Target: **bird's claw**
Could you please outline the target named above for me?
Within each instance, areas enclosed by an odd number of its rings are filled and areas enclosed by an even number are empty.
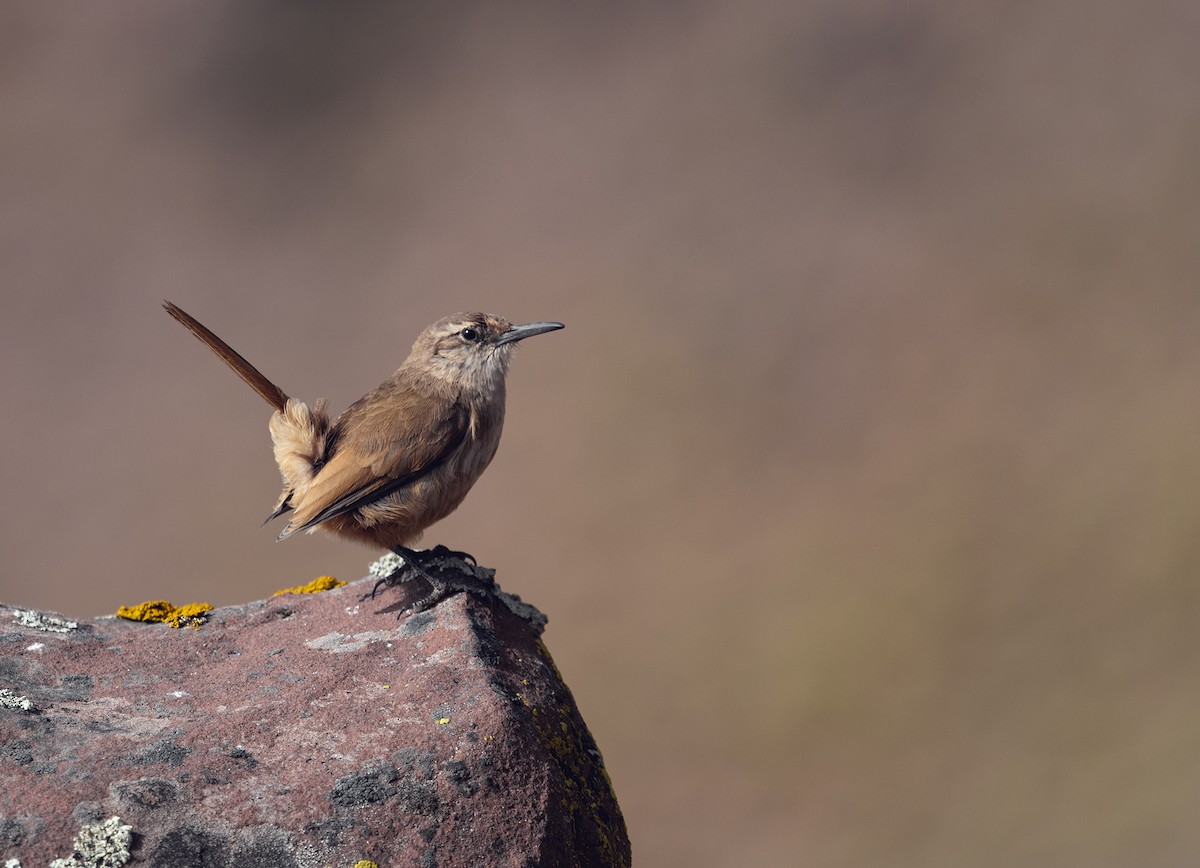
[[[363,596],[364,600],[375,598],[383,587],[390,587],[418,579],[425,581],[431,587],[428,594],[399,608],[397,617],[427,610],[454,593],[463,591],[479,594],[495,591],[494,571],[478,567],[474,556],[439,545],[429,550],[417,551],[398,546],[393,551],[404,563],[376,581],[370,593]],[[437,562],[446,559],[460,562],[456,565]]]

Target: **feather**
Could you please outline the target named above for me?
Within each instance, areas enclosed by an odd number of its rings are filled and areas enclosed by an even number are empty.
[[[428,396],[398,393],[392,381],[351,408],[335,423],[333,452],[316,473],[298,502],[293,498],[294,517],[280,535],[282,539],[373,503],[413,483],[440,466],[462,443],[467,435],[469,414],[456,402],[436,400]],[[422,414],[398,412],[406,407],[421,407]]]
[[[275,409],[282,412],[288,399],[287,395],[219,337],[185,311],[169,301],[164,301],[164,307],[170,315],[179,322],[231,368],[235,373]]]

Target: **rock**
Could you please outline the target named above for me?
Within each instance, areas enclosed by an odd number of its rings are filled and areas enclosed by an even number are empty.
[[[425,612],[396,618],[397,605],[420,591],[388,589],[373,601],[359,601],[371,583],[363,581],[323,593],[285,596],[213,611],[203,626],[178,628],[106,617],[80,622],[0,605],[0,787],[0,863],[42,866],[49,864],[196,866],[200,868],[344,868],[374,862],[380,866],[629,865],[631,846],[599,752],[539,635],[541,622],[496,595],[457,593]]]

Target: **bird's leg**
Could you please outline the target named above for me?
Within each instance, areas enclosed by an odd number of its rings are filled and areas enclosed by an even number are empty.
[[[424,550],[416,550],[401,546],[392,547],[391,551],[403,559],[406,566],[410,568],[428,581],[435,582],[428,570],[437,561],[443,559],[450,559],[466,562],[473,566],[477,566],[477,562],[474,556],[468,553],[449,549],[445,546],[440,544],[430,549]]]
[[[390,549],[403,560],[403,565],[377,581],[367,598],[374,598],[382,586],[392,586],[419,578],[428,583],[432,589],[427,595],[401,609],[398,617],[406,611],[419,612],[431,607],[455,592],[489,593],[495,590],[492,570],[478,567],[474,557],[466,553],[454,551],[440,545],[428,550],[413,550],[399,545]],[[461,562],[452,571],[455,575],[447,575],[448,564],[438,562],[448,559]]]
[[[369,595],[365,598],[373,599],[377,594],[381,586],[392,586],[419,578],[435,585],[440,583],[422,565],[422,561],[428,562],[437,551],[423,552],[402,546],[395,546],[390,550],[402,560],[401,566],[378,580]],[[451,554],[449,550],[441,546],[447,554]]]
[[[409,581],[413,576],[404,577],[404,573],[411,571],[421,578],[432,584],[437,584],[437,580],[425,569],[431,559],[422,552],[402,546],[394,546],[390,550],[403,559],[404,564],[399,571],[398,582]]]

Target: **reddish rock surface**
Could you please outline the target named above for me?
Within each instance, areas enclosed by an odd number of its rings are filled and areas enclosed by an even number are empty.
[[[599,753],[534,624],[519,617],[494,597],[460,593],[421,613],[395,619],[396,606],[420,590],[387,590],[373,601],[359,602],[369,584],[361,582],[320,594],[287,596],[215,611],[199,630],[100,618],[71,627],[0,605],[0,692],[0,761],[0,860],[19,859],[25,868],[69,856],[82,827],[115,816],[133,829],[129,864],[207,868],[352,868],[359,859],[390,866],[629,865],[631,846]]]

